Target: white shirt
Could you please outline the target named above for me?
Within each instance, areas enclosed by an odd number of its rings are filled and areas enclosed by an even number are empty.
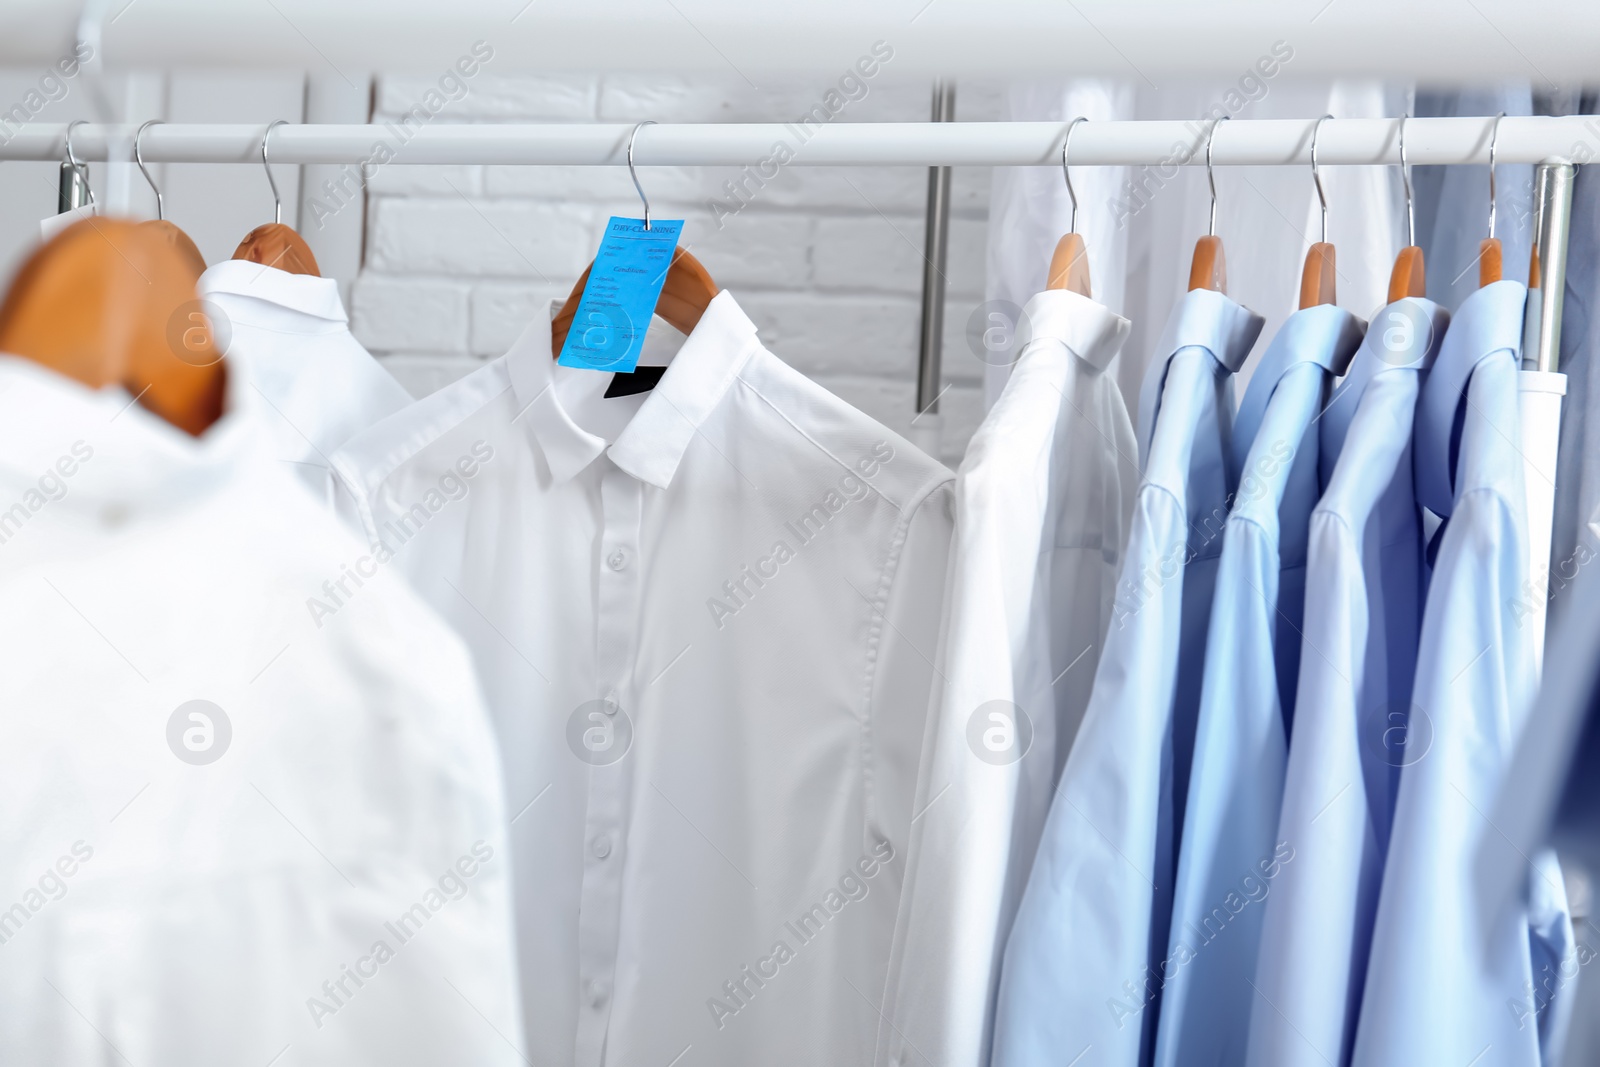
[[[1095,1063],[1134,1067],[1152,1040],[1165,960],[1173,884],[1211,598],[1233,477],[1228,445],[1233,411],[1230,380],[1261,330],[1262,319],[1221,293],[1194,289],[1175,306],[1147,377],[1139,423],[1146,465],[1135,503],[1111,621],[1085,716],[1066,763],[1006,948],[995,1022],[994,1063],[1009,1067],[1068,1062],[1092,1048]]]
[[[1030,333],[1003,393],[970,443],[956,486],[956,535],[940,670],[945,680],[930,720],[880,1045],[880,1063],[980,1064],[987,1061],[1002,949],[1033,859],[1057,775],[1084,712],[1112,605],[1123,542],[1138,480],[1137,442],[1121,395],[1105,372],[1128,333],[1128,322],[1086,297],[1065,290],[1040,293],[1030,300],[1022,318]]]
[[[37,365],[0,357],[0,705],[7,719],[0,774],[0,1063],[85,1064],[520,1064],[509,885],[510,860],[492,731],[464,649],[399,576],[381,567],[276,463],[241,378],[232,383],[229,414],[197,440],[171,427],[114,388],[94,393]],[[309,598],[327,599],[324,583],[346,592],[331,615],[312,614]]]
[[[355,527],[358,522],[349,491],[334,474],[330,458],[351,436],[409,405],[413,399],[396,379],[352,336],[335,279],[292,273],[248,261],[228,260],[209,266],[196,284],[218,346],[234,366],[241,369],[261,402],[262,416],[278,459],[318,496]]]
[[[929,699],[951,526],[951,472],[773,357],[727,292],[715,298],[652,392],[604,400],[612,375],[554,365],[547,318],[533,323],[508,354],[361,436],[334,459],[360,489],[372,537],[394,548],[400,565],[469,639],[500,731],[511,813],[524,999],[531,1060],[539,1064],[668,1063],[687,1052],[702,1065],[866,1063],[872,1056]]]

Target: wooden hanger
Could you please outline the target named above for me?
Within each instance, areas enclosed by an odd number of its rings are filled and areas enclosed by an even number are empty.
[[[685,335],[693,331],[709,305],[720,291],[708,270],[688,251],[680,247],[675,249],[654,313]],[[592,259],[552,321],[552,358],[559,358],[594,264]],[[630,174],[644,206],[644,223],[647,230],[650,224],[650,207],[637,177],[633,161],[634,140],[640,128],[655,123],[648,121],[635,125],[627,144],[627,163]]]
[[[226,373],[203,319],[190,326],[186,306],[198,307],[190,263],[165,235],[140,223],[122,219],[88,218],[74,223],[40,248],[22,265],[0,309],[0,349],[35,361],[96,390],[118,384],[166,421],[197,437],[223,412]]]
[[[164,218],[164,198],[142,159],[142,135],[150,125],[161,124],[160,120],[148,120],[139,127],[135,137],[134,150],[137,165],[155,195],[157,204],[157,219],[144,222],[143,226],[158,234],[175,248],[196,282],[207,266],[194,241],[180,228]]]
[[[316,260],[308,244],[295,230],[281,222],[282,210],[281,200],[270,167],[268,156],[268,142],[272,128],[288,120],[277,120],[267,126],[262,138],[261,155],[275,203],[275,221],[255,228],[241,241],[231,258],[259,263],[291,273],[320,276]]]
[[[1327,241],[1327,201],[1316,159],[1317,140],[1322,122],[1333,116],[1325,115],[1314,124],[1311,148],[1311,162],[1314,184],[1320,203],[1322,240],[1311,245],[1304,263],[1301,281],[1299,303],[1301,309],[1336,303],[1336,274],[1334,246]]]
[[[1501,112],[1493,122],[1489,152],[1489,177],[1490,207],[1488,237],[1480,242],[1479,262],[1479,284],[1481,288],[1499,281],[1503,278],[1503,251],[1501,243],[1494,235],[1496,216],[1496,191],[1495,170],[1499,123],[1507,113]]]
[[[1209,234],[1197,240],[1192,260],[1188,286],[1189,290],[1205,289],[1226,293],[1226,267],[1223,245],[1216,233],[1217,198],[1212,161],[1212,145],[1217,126],[1231,117],[1225,115],[1213,121],[1208,132],[1206,147],[1206,166],[1211,195]]]
[[[1392,270],[1387,295],[1388,304],[1409,297],[1421,298],[1426,296],[1426,276],[1423,250],[1415,244],[1415,228],[1413,194],[1404,140],[1405,125],[1409,116],[1401,118],[1399,136],[1403,187],[1405,192],[1408,228],[1408,244],[1398,254]]]
[[[1068,151],[1073,130],[1078,124],[1087,120],[1080,115],[1069,124],[1063,145],[1062,164],[1064,177],[1071,205],[1071,212],[1068,231],[1057,243],[1050,263],[1046,286],[1046,290],[1066,290],[1091,298],[1091,286],[1086,244],[1083,237],[1075,231],[1078,203],[1068,169]]]
[[[685,335],[692,332],[710,303],[720,291],[708,270],[688,250],[676,248],[654,313]],[[554,357],[559,358],[593,266],[593,260],[582,274],[552,321],[552,343]]]

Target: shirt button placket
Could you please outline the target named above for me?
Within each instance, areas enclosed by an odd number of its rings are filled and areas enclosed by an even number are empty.
[[[633,759],[628,752],[633,736],[632,708],[628,707],[634,639],[640,595],[640,569],[637,564],[643,485],[608,462],[601,484],[602,520],[597,575],[596,671],[607,713],[615,717],[614,735],[625,740],[621,749],[594,760],[590,768],[584,840],[584,867],[579,925],[579,1013],[574,1059],[578,1067],[601,1067],[614,997],[628,808],[633,786]]]

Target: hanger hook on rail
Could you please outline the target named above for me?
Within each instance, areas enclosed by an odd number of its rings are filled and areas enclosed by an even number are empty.
[[[1072,133],[1078,124],[1087,121],[1086,116],[1078,116],[1068,125],[1064,141],[1062,155],[1062,166],[1064,178],[1071,206],[1071,211],[1068,232],[1077,233],[1076,221],[1078,210],[1078,201],[1072,183],[1068,166],[1068,155]]]
[[[67,160],[71,167],[81,175],[85,192],[88,198],[89,206],[93,208],[97,207],[94,195],[90,184],[87,164],[77,158],[72,145],[72,131],[75,126],[82,124],[88,124],[88,120],[79,119],[68,123],[65,135],[65,144]]]
[[[651,230],[650,219],[650,206],[636,172],[633,157],[634,144],[638,131],[645,126],[656,124],[655,120],[646,120],[636,124],[630,134],[626,151],[626,160],[631,179],[643,204],[644,212],[644,226],[647,231]]]
[[[162,124],[162,120],[152,119],[143,123],[137,130],[134,140],[133,149],[137,165],[155,195],[157,203],[157,220],[164,220],[164,206],[163,195],[146,166],[142,158],[141,143],[142,137],[146,129],[151,125]]]
[[[282,208],[280,195],[270,166],[268,147],[271,131],[278,125],[287,124],[287,120],[280,119],[269,123],[263,134],[260,151],[262,161],[273,197],[275,206],[274,223],[281,223]]]
[[[1311,148],[1311,166],[1314,183],[1320,205],[1321,219],[1321,242],[1326,243],[1328,239],[1328,203],[1317,159],[1317,147],[1320,128],[1323,122],[1333,117],[1330,113],[1325,115],[1315,121],[1312,133]]]
[[[1213,142],[1218,125],[1230,119],[1230,115],[1224,115],[1213,120],[1208,132],[1206,144],[1206,166],[1211,198],[1208,231],[1208,236],[1215,236],[1216,232],[1217,204],[1217,196],[1212,158]]]
[[[1495,169],[1499,127],[1501,122],[1506,116],[1506,112],[1502,111],[1498,114],[1493,123],[1489,151],[1489,220],[1488,235],[1490,239],[1494,238],[1495,233],[1497,197]]]
[[[1401,164],[1401,174],[1406,204],[1407,236],[1407,247],[1415,246],[1415,222],[1413,192],[1405,143],[1405,128],[1410,116],[1406,115],[1400,119],[1399,132],[1399,149]]]

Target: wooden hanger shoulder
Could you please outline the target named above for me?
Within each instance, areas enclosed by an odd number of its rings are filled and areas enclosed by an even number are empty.
[[[1336,283],[1335,248],[1331,243],[1319,242],[1312,245],[1308,253],[1303,267],[1300,290],[1299,305],[1301,309],[1336,303]]]
[[[1082,236],[1074,232],[1069,232],[1059,239],[1050,263],[1046,289],[1051,290],[1068,290],[1087,297],[1091,297],[1091,286],[1086,244]]]
[[[1496,238],[1486,238],[1480,243],[1479,264],[1479,284],[1480,288],[1502,280],[1503,274],[1503,251],[1501,241]]]
[[[196,244],[183,230],[170,221],[162,220],[150,220],[140,224],[161,236],[176,250],[196,281],[204,272],[207,266]]]
[[[710,273],[693,254],[679,247],[675,252],[654,312],[680,332],[686,335],[692,332],[708,306],[720,291]],[[593,266],[592,262],[585,269],[565,301],[552,320],[552,356],[559,359]]]
[[[1209,235],[1198,239],[1192,259],[1188,290],[1206,289],[1226,293],[1226,263],[1221,237]]]
[[[1387,296],[1387,303],[1410,297],[1420,298],[1426,296],[1426,280],[1424,256],[1422,248],[1410,245],[1399,253],[1391,273]]]
[[[259,263],[291,273],[320,276],[320,272],[314,255],[303,237],[287,225],[275,222],[264,224],[254,229],[242,240],[231,258]]]
[[[194,436],[200,434],[223,414],[226,371],[198,307],[191,267],[167,236],[133,221],[92,217],[73,224],[33,254],[21,267],[0,308],[0,350],[33,360],[94,389],[120,385],[147,408]]]

